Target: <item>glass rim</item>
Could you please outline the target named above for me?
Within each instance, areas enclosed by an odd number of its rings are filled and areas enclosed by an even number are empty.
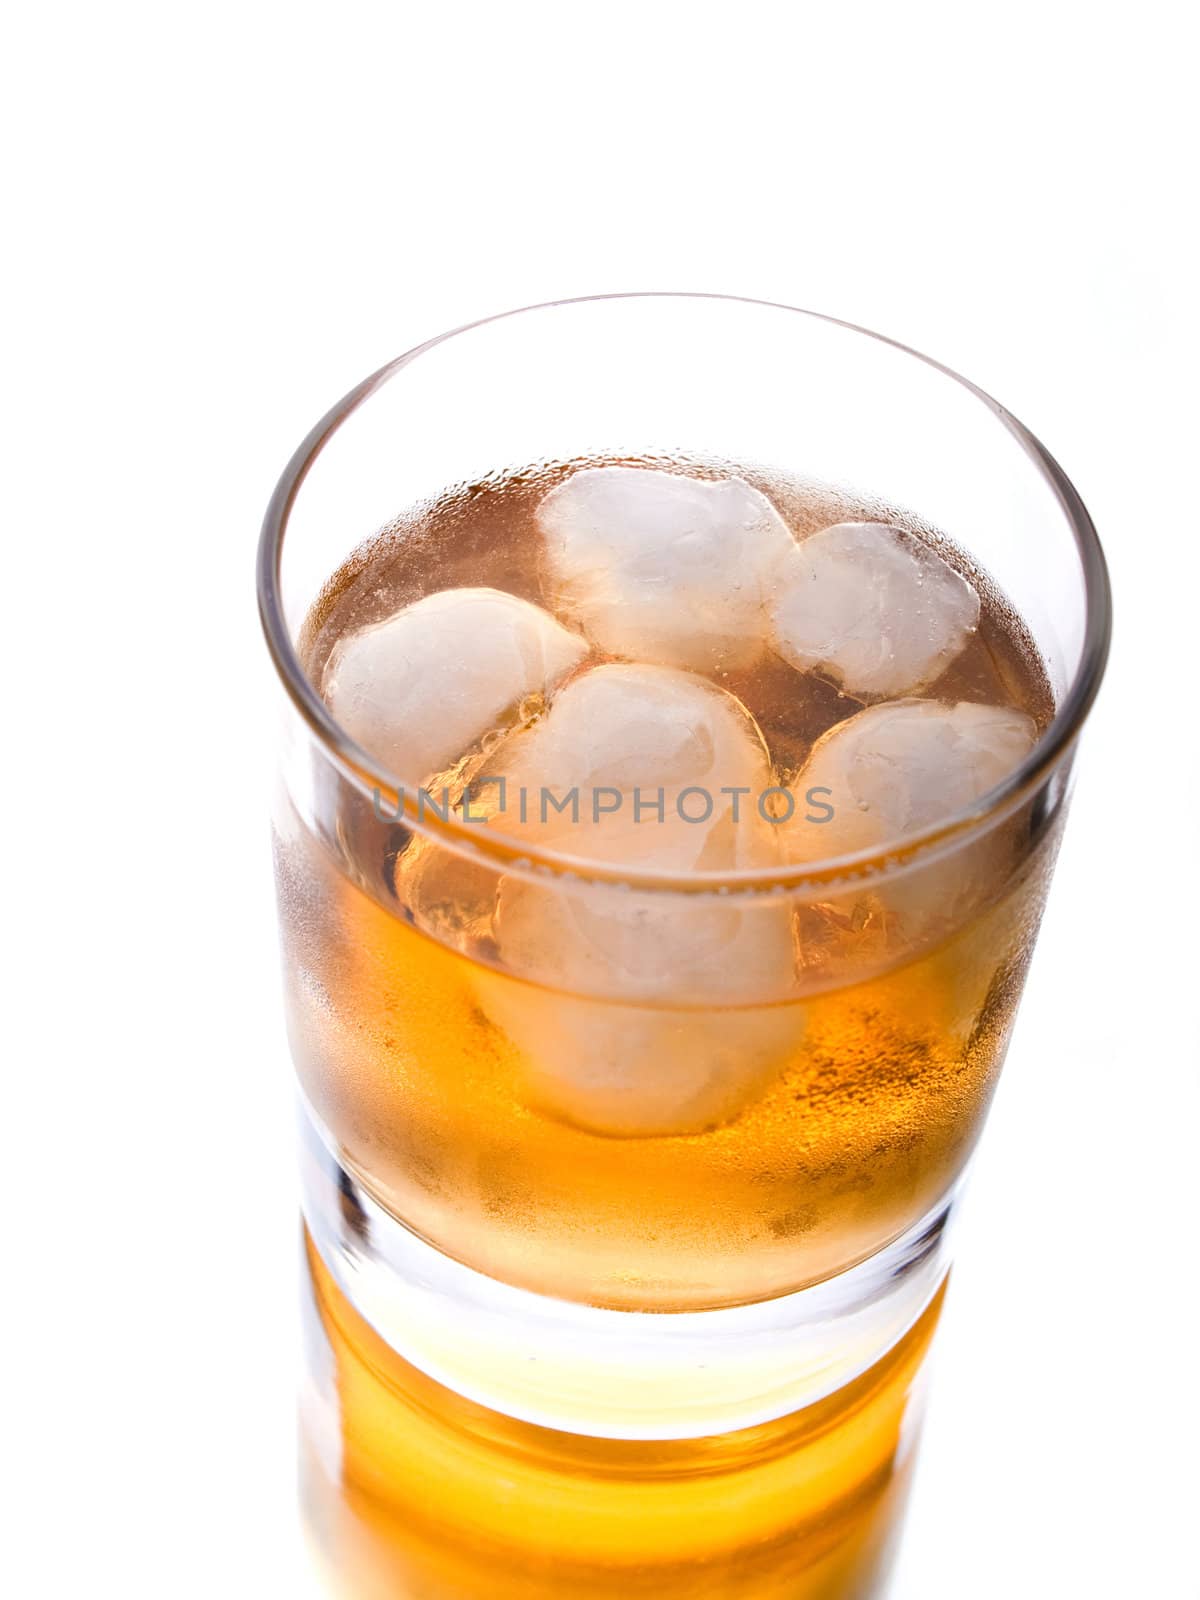
[[[291,702],[318,741],[353,782],[387,799],[398,822],[402,809],[415,828],[459,853],[520,873],[538,872],[579,881],[614,884],[640,890],[698,893],[826,888],[840,880],[880,875],[950,851],[963,839],[1010,816],[1053,770],[1075,740],[1098,692],[1109,650],[1112,617],[1111,590],[1105,558],[1093,522],[1072,482],[1035,435],[987,392],[946,365],[901,342],[841,318],[755,297],[688,291],[629,291],[538,302],[473,320],[424,341],[391,360],[351,389],[316,423],[292,455],[273,492],[263,521],[257,555],[258,610],[269,653]],[[942,820],[883,845],[797,864],[713,872],[667,873],[597,862],[548,849],[423,808],[420,813],[409,783],[389,772],[336,721],[303,668],[284,615],[281,594],[283,550],[289,518],[307,474],[330,439],[371,395],[420,356],[457,337],[510,318],[571,306],[655,299],[738,304],[786,312],[844,330],[900,352],[953,381],[984,405],[1010,434],[1050,488],[1072,531],[1084,579],[1085,625],[1079,664],[1054,715],[1021,765],[977,801]]]

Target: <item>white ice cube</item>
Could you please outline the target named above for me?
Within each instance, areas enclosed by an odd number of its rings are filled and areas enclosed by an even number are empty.
[[[910,699],[875,705],[834,726],[815,745],[795,785],[797,806],[785,831],[788,852],[797,860],[811,860],[880,847],[955,816],[996,786],[1017,767],[1033,747],[1037,730],[1031,717],[1016,709],[965,702],[951,703]],[[826,806],[834,811],[832,819],[808,823],[805,814],[823,815]],[[818,792],[818,803],[809,811],[806,797]]]
[[[496,827],[551,847],[558,853],[619,866],[656,868],[668,873],[770,865],[777,857],[777,842],[757,803],[772,782],[769,754],[756,723],[734,695],[693,674],[662,666],[607,663],[578,675],[555,695],[547,715],[511,735],[488,757],[486,775],[505,778],[504,814],[493,817]]]
[[[1015,709],[977,704],[908,700],[872,706],[831,729],[816,745],[795,783],[796,808],[781,840],[788,857],[801,864],[862,851],[882,850],[971,807],[1017,768],[1032,747],[1037,733],[1032,719]],[[922,854],[841,885],[828,885],[800,914],[799,939],[801,967],[848,985],[863,980],[951,934],[1005,890],[1019,865],[1026,835],[1019,817],[993,823],[940,853]]]
[[[542,883],[511,875],[500,884],[493,926],[502,974],[478,967],[475,980],[483,1010],[520,1051],[530,1100],[597,1131],[628,1136],[693,1131],[734,1115],[778,1069],[803,1028],[798,1006],[756,1005],[794,994],[795,963],[790,911],[779,901],[639,890],[568,880]],[[662,667],[609,664],[579,675],[558,694],[544,719],[508,737],[487,765],[505,775],[508,820],[497,814],[497,825],[556,851],[604,864],[675,873],[770,865],[779,859],[776,831],[763,817],[757,801],[772,782],[767,752],[754,721],[734,697],[693,675]],[[580,809],[540,810],[543,789],[559,801],[574,790]],[[644,808],[662,790],[663,812]],[[514,814],[524,793],[526,819]]]
[[[478,993],[485,1012],[520,1051],[529,1101],[591,1130],[625,1137],[690,1133],[731,1119],[777,1076],[804,1032],[801,1004],[752,1004],[751,998],[786,998],[795,992],[795,955],[789,911],[778,903],[675,896],[674,901],[631,891],[621,905],[618,891],[587,886],[549,889],[509,877],[501,887],[494,927],[505,967],[528,982],[479,968]]]
[[[488,732],[505,727],[521,701],[535,692],[546,692],[582,662],[589,650],[585,641],[526,600],[489,588],[459,588],[434,593],[339,641],[325,669],[321,691],[333,715],[358,743],[385,765],[391,774],[416,784],[450,767]]]
[[[977,626],[981,602],[972,585],[920,540],[900,529],[882,523],[846,521],[803,538],[780,573],[778,588],[770,607],[770,639],[776,651],[798,671],[820,670],[836,680],[847,693],[857,696],[895,696],[907,694],[936,679],[957,655]]]
[[[769,499],[738,477],[707,480],[652,469],[614,466],[578,470],[548,493],[537,508],[537,520],[544,539],[553,607],[608,652],[633,659],[701,670],[748,667],[762,654],[766,604],[778,567],[793,553],[795,540]]]

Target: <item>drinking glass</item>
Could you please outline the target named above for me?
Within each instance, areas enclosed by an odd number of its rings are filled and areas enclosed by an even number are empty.
[[[302,1414],[305,1497],[325,1568],[348,1594],[869,1596],[885,1581],[919,1417],[919,1373],[944,1293],[956,1200],[1003,1061],[1065,817],[1076,741],[1102,675],[1110,627],[1106,568],[1088,514],[1060,468],[1028,430],[973,384],[895,342],[812,312],[723,296],[626,294],[529,307],[434,338],[365,379],[323,418],[293,456],[269,505],[259,554],[259,599],[267,641],[283,687],[283,761],[274,830],[289,1042],[299,1080],[309,1368]],[[1025,759],[990,792],[894,842],[788,864],[680,872],[656,862],[606,864],[563,851],[421,788],[419,771],[388,770],[335,719],[321,693],[318,664],[343,593],[357,583],[369,616],[379,550],[387,550],[387,602],[470,585],[544,599],[544,574],[502,491],[515,481],[541,494],[567,463],[614,461],[798,484],[795,520],[825,524],[849,507],[950,542],[1011,632],[1012,656],[993,662],[998,683],[1026,664],[1047,697],[1039,735]],[[629,925],[656,930],[656,985],[616,963],[569,970],[561,929]],[[501,896],[524,905],[535,955],[497,944],[494,911]],[[673,958],[688,940],[731,928],[719,979]],[[439,660],[419,663],[424,702],[439,707]],[[789,713],[786,683],[770,679],[760,694]],[[796,960],[770,959],[784,929]]]

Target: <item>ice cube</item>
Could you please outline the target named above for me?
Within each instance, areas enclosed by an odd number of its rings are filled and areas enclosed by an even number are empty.
[[[500,889],[495,926],[500,953],[513,977],[480,967],[477,990],[485,1013],[518,1050],[525,1092],[530,1102],[583,1127],[612,1136],[641,1137],[695,1132],[733,1118],[777,1076],[804,1032],[801,1004],[748,1004],[749,997],[783,999],[795,994],[795,954],[788,908],[758,899],[745,904],[703,896],[658,897],[631,891],[620,904],[619,891],[592,885],[550,889],[509,877]]]
[[[537,508],[537,521],[544,539],[553,607],[608,653],[633,659],[706,671],[747,667],[762,655],[766,604],[778,568],[794,552],[795,540],[769,499],[738,477],[710,480],[645,468],[611,466],[578,470],[548,493]]]
[[[847,693],[857,696],[899,696],[933,682],[959,653],[978,624],[980,600],[972,585],[920,540],[901,529],[884,523],[845,521],[803,538],[782,570],[770,609],[770,639],[776,651],[798,671],[819,670],[836,679]]]
[[[810,860],[879,847],[946,820],[978,800],[1016,768],[1033,747],[1037,730],[1029,715],[1010,707],[908,699],[875,705],[834,726],[815,745],[795,785],[797,805],[785,830],[788,852],[797,860]],[[807,822],[805,815],[822,815],[826,807],[833,809],[833,819]],[[816,806],[806,798],[818,792]]]
[[[772,784],[769,755],[757,724],[734,695],[693,674],[662,666],[607,663],[580,674],[558,692],[545,716],[508,736],[488,758],[486,775],[505,778],[504,813],[493,817],[498,828],[593,862],[683,872],[769,865],[779,854],[773,828],[763,818],[758,799]]]
[[[1037,733],[1032,719],[1016,709],[971,703],[906,700],[871,706],[834,727],[818,741],[794,785],[795,810],[782,832],[785,854],[800,864],[887,846],[967,809],[1016,769],[1032,747]],[[1014,871],[1022,844],[1019,818],[997,824],[943,854],[918,856],[898,869],[833,887],[799,909],[797,922],[800,965],[805,972],[835,974],[846,984],[860,980],[950,933],[1000,892]]]
[[[530,1100],[595,1131],[632,1136],[694,1131],[734,1115],[779,1068],[803,1027],[798,1006],[755,1004],[794,994],[795,966],[790,911],[784,903],[755,896],[658,892],[569,880],[541,883],[513,875],[501,882],[494,920],[496,949],[505,973],[476,969],[477,989],[484,1012],[518,1049]],[[506,777],[505,815],[496,824],[566,854],[609,865],[677,873],[769,865],[779,859],[776,831],[763,817],[757,801],[772,782],[767,752],[754,721],[733,696],[688,673],[665,667],[608,664],[582,674],[561,690],[544,719],[504,740],[487,765]],[[579,808],[540,808],[541,793],[579,796]],[[662,791],[662,813],[644,807]]]
[[[489,588],[457,588],[430,594],[390,617],[339,640],[325,669],[321,692],[339,723],[393,775],[417,784],[451,766],[490,731],[505,726],[520,702],[532,693],[548,691],[584,660],[588,644],[538,607],[516,596]]]

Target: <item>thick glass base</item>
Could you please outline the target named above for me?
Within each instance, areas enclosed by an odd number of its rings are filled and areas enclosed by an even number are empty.
[[[676,1313],[603,1310],[505,1285],[447,1257],[403,1226],[374,1199],[340,1161],[327,1134],[302,1105],[302,1196],[308,1233],[334,1285],[389,1351],[454,1394],[518,1421],[601,1439],[630,1440],[705,1439],[785,1418],[845,1388],[895,1348],[926,1310],[945,1278],[952,1196],[892,1245],[846,1273],[797,1293],[739,1307]]]

